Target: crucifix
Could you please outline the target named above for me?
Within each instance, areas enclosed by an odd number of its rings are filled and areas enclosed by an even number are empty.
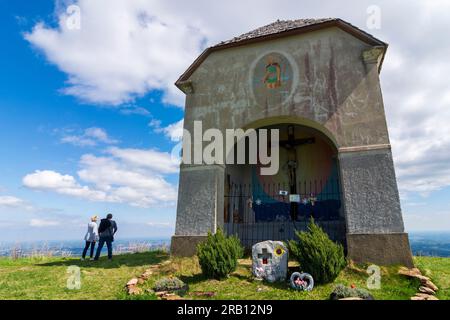
[[[287,165],[289,182],[290,194],[297,194],[297,171],[298,163],[297,158],[296,147],[303,145],[313,144],[316,142],[314,137],[310,138],[296,139],[295,136],[295,128],[293,125],[289,125],[287,129],[288,131],[288,139],[284,141],[280,141],[280,146],[286,149],[288,157]],[[298,210],[298,203],[291,202],[290,207],[290,215],[292,220],[295,221],[297,220]]]
[[[263,248],[261,254],[258,254],[258,259],[262,259],[262,263],[264,264],[268,264],[269,259],[273,258],[272,257],[272,254],[268,252],[267,248]]]

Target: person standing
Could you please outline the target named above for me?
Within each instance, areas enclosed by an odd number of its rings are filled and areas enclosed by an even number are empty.
[[[101,220],[99,228],[99,243],[94,260],[97,261],[99,258],[103,247],[106,242],[108,252],[108,259],[112,261],[112,243],[114,240],[114,236],[118,229],[116,223],[113,219],[112,221],[113,215],[109,213],[106,218]]]
[[[93,260],[93,256],[96,242],[99,240],[99,235],[97,222],[98,218],[98,216],[94,215],[96,216],[91,217],[91,222],[88,223],[88,229],[84,239],[86,241],[84,250],[83,251],[81,260],[85,260],[86,255],[89,248],[90,246],[90,259]]]

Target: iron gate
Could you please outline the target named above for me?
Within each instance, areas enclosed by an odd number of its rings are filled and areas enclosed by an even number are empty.
[[[287,191],[290,186],[281,184],[260,185],[242,184],[231,183],[225,191],[225,218],[224,231],[229,235],[237,235],[245,247],[249,248],[254,244],[266,240],[278,240],[287,241],[295,238],[295,230],[306,230],[310,217],[313,217],[316,222],[329,236],[333,240],[344,244],[346,229],[342,211],[341,194],[338,179],[328,179],[325,184],[320,180],[299,182],[297,186],[298,194],[291,199]]]

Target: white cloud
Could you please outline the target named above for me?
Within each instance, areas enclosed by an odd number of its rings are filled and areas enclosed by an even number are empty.
[[[118,141],[109,137],[108,133],[104,129],[95,127],[91,127],[84,130],[82,134],[78,135],[70,134],[65,133],[61,139],[61,142],[83,147],[90,147],[95,146],[99,144],[114,144],[118,143]]]
[[[149,169],[158,172],[166,174],[177,173],[179,165],[172,161],[170,154],[150,149],[142,150],[144,149],[131,149],[133,148],[123,149],[115,147],[107,148],[107,153],[115,157],[132,166],[136,166]]]
[[[93,127],[85,130],[85,135],[88,137],[90,137],[97,140],[98,141],[108,144],[112,144],[117,143],[117,141],[110,138],[104,129],[95,127]]]
[[[88,200],[100,202],[126,203],[132,206],[145,207],[172,205],[176,199],[177,193],[176,188],[165,180],[164,174],[177,173],[176,166],[171,163],[169,154],[152,150],[127,149],[111,148],[105,152],[109,155],[103,157],[87,154],[82,156],[79,163],[81,168],[77,173],[79,180],[70,175],[64,175],[51,170],[39,171],[26,175],[23,179],[23,185],[28,188],[36,190],[57,192],[56,193]]]
[[[152,128],[154,132],[158,133],[162,133],[173,142],[177,142],[181,141],[182,137],[183,137],[184,119],[182,119],[179,121],[171,124],[166,127],[161,127],[161,121],[157,119],[153,119],[149,122],[148,126]]]
[[[57,172],[49,170],[40,171],[38,170],[33,173],[25,176],[22,181],[24,186],[31,189],[49,191],[53,191],[60,194],[82,198],[94,201],[113,201],[114,199],[108,196],[105,192],[94,190],[87,186],[81,186],[72,175],[63,175]]]
[[[77,146],[85,147],[89,146],[90,147],[95,146],[98,144],[93,139],[85,138],[81,136],[77,136],[69,135],[70,136],[65,136],[60,139],[61,143],[70,144]]]
[[[19,207],[23,205],[24,203],[24,201],[23,200],[16,197],[10,196],[0,196],[0,206],[11,207]]]
[[[81,8],[81,30],[72,30],[66,27],[67,14],[62,6],[57,13],[59,21],[58,27],[53,28],[41,22],[35,25],[31,32],[25,33],[25,39],[43,52],[47,59],[68,75],[67,86],[63,89],[64,93],[75,96],[87,102],[116,105],[132,101],[135,97],[144,95],[150,90],[165,90],[165,102],[181,105],[183,101],[182,94],[172,85],[176,78],[199,52],[204,35],[194,20],[179,16],[161,1],[143,0],[130,0],[126,1],[116,0],[81,0],[73,2]]]
[[[172,124],[165,128],[163,128],[163,131],[167,137],[169,137],[172,141],[176,142],[181,141],[181,140],[183,136],[183,129],[184,121],[183,119],[179,121],[173,124]]]
[[[26,201],[22,199],[18,198],[14,196],[0,196],[0,207],[11,209],[22,209],[28,211],[33,211],[38,209]]]
[[[172,224],[168,222],[148,222],[147,225],[151,227],[165,228],[169,228],[173,227],[173,224]]]
[[[31,218],[29,226],[37,228],[52,227],[59,226],[60,224],[60,222],[52,220],[38,219],[32,219]]]
[[[132,105],[126,105],[122,107],[121,106],[120,112],[125,115],[136,115],[147,116],[147,117],[151,116],[151,114],[146,108],[138,106]]]
[[[446,211],[436,211],[431,214],[425,210],[419,211],[421,212],[414,211],[410,213],[407,209],[404,214],[405,222],[405,226],[408,231],[424,230],[431,231],[435,231],[450,230],[450,212]],[[437,220],[440,223],[436,223]]]

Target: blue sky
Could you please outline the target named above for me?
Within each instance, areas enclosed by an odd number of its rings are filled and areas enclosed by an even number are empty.
[[[3,45],[0,56],[0,240],[44,240],[81,238],[90,215],[112,212],[120,223],[122,237],[167,237],[172,234],[175,217],[178,174],[173,164],[162,165],[176,142],[176,131],[183,116],[183,95],[173,86],[173,82],[205,47],[278,19],[339,16],[390,43],[381,78],[401,195],[405,222],[408,230],[450,230],[450,132],[448,128],[450,96],[448,81],[450,44],[435,34],[450,26],[443,7],[412,1],[406,8],[386,1],[349,1],[347,7],[339,6],[330,1],[321,7],[312,1],[283,1],[282,6],[262,5],[256,1],[248,1],[236,12],[236,3],[216,4],[201,0],[189,5],[181,1],[62,1],[19,1],[0,1],[0,33]],[[66,30],[59,20],[72,2],[82,9],[81,31]],[[381,29],[370,30],[366,27],[367,9],[370,4],[378,5],[381,11]],[[260,10],[253,14],[253,6],[260,6]],[[418,36],[424,43],[417,47]]]
[[[68,237],[75,239],[89,217],[94,214],[103,215],[111,210],[123,226],[123,236],[167,236],[171,234],[175,216],[175,201],[159,208],[137,207],[122,203],[95,202],[50,192],[29,189],[23,186],[23,177],[38,170],[50,170],[64,174],[76,176],[79,169],[79,159],[86,154],[101,155],[107,147],[157,150],[163,152],[170,152],[174,144],[163,132],[158,133],[148,124],[156,118],[163,127],[183,118],[183,108],[161,103],[162,92],[158,90],[149,92],[130,103],[113,107],[84,102],[60,92],[67,77],[46,60],[45,56],[33,47],[24,38],[23,33],[31,30],[35,23],[43,19],[51,23],[53,19],[54,2],[48,1],[30,2],[26,1],[2,1],[0,8],[1,20],[0,32],[2,41],[6,44],[0,52],[0,143],[2,149],[0,160],[0,196],[16,197],[25,203],[0,207],[0,240],[49,239]],[[77,145],[61,142],[65,136],[82,136],[88,128],[100,128],[117,143],[111,144],[99,142],[94,145]],[[166,181],[176,187],[179,176],[175,173],[165,176]],[[140,110],[140,114],[126,114],[132,109],[138,107],[149,111]],[[32,220],[36,222],[34,227],[29,225]]]

